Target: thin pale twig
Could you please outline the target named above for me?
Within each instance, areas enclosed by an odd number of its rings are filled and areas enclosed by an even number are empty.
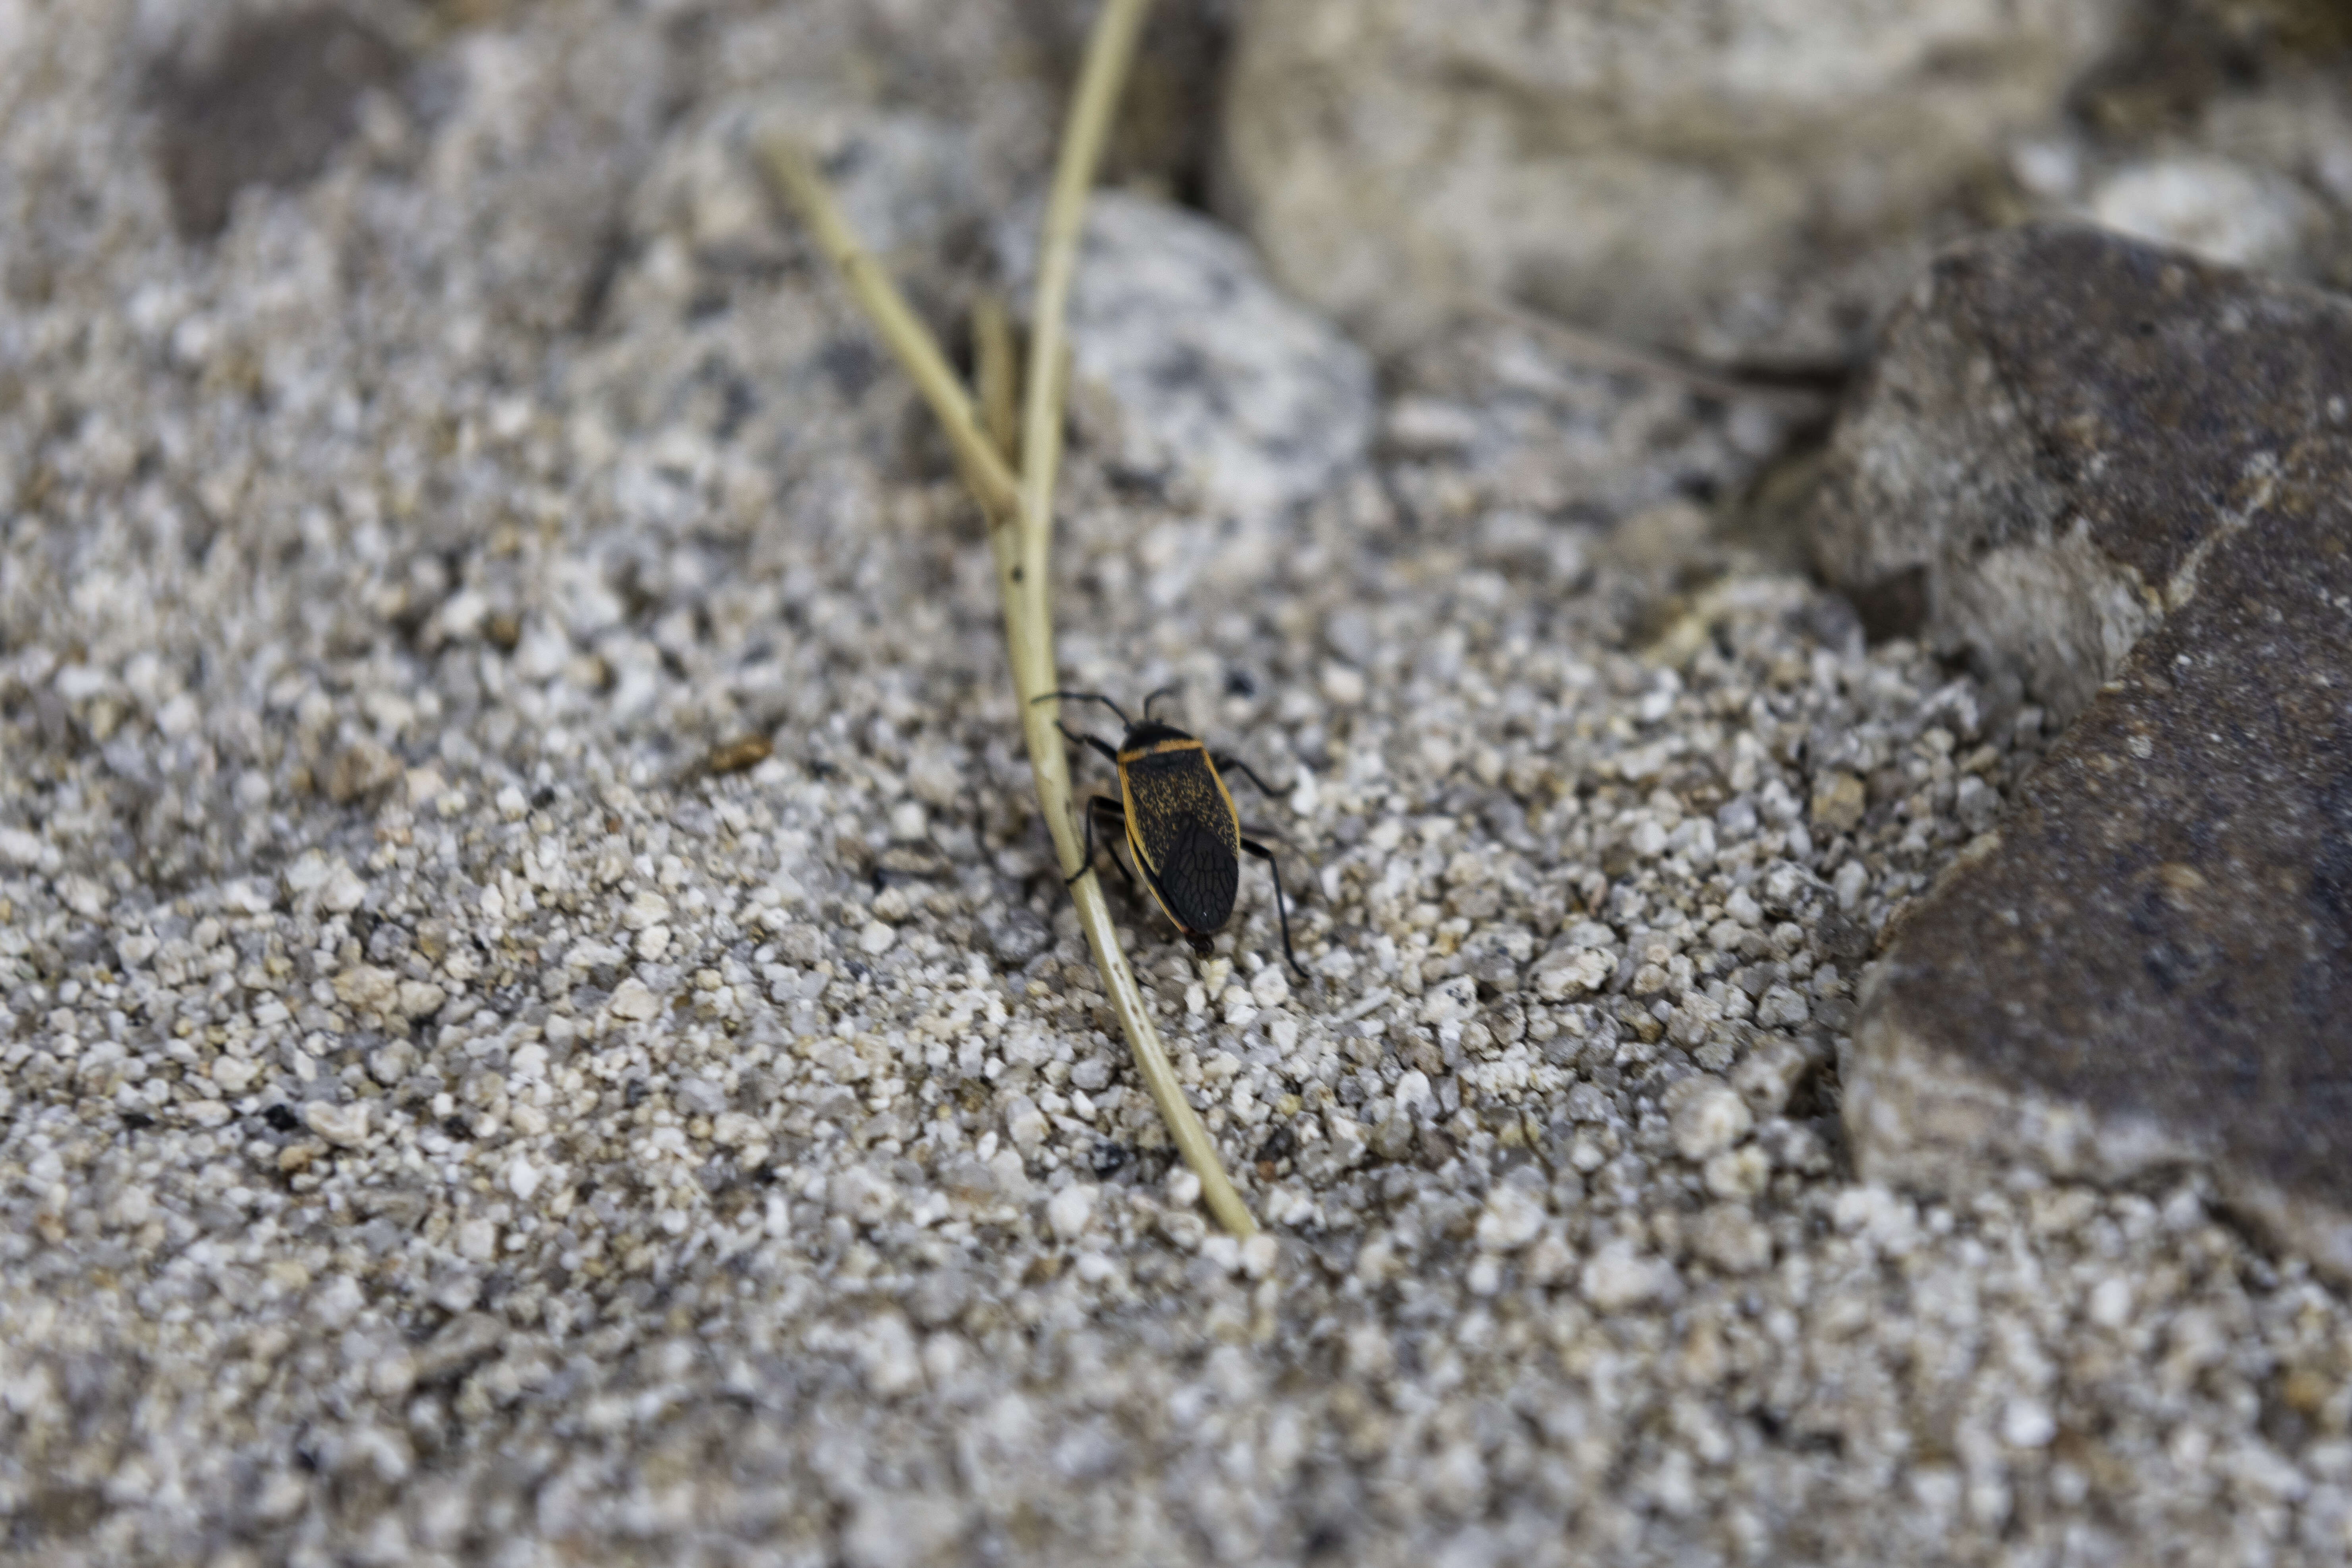
[[[1010,318],[1002,300],[993,293],[983,293],[975,303],[973,321],[976,372],[983,430],[1001,453],[1017,468],[1019,432],[1018,368]]]
[[[1038,799],[1065,872],[1077,871],[1070,891],[1111,1005],[1172,1141],[1200,1181],[1208,1208],[1230,1233],[1247,1239],[1258,1227],[1222,1167],[1214,1143],[1184,1095],[1124,953],[1098,880],[1087,866],[1055,703],[1033,700],[1057,689],[1049,590],[1053,503],[1067,385],[1066,308],[1085,203],[1150,0],[1106,0],[1090,38],[1046,209],[1019,435],[1020,473],[1016,480],[1007,458],[1013,447],[1011,331],[1000,305],[984,300],[974,321],[982,396],[978,409],[930,334],[880,268],[858,243],[804,149],[782,137],[762,143],[761,155],[944,426],[967,482],[991,518],[990,540],[1005,612],[1008,651]]]
[[[1202,1184],[1202,1198],[1226,1230],[1246,1239],[1257,1226],[1223,1169],[1214,1143],[1186,1098],[1157,1035],[1149,1006],[1121,951],[1099,880],[1085,859],[1082,827],[1074,805],[1066,751],[1056,725],[1058,702],[1034,700],[1056,689],[1047,568],[1066,388],[1066,308],[1076,261],[1087,195],[1094,181],[1121,84],[1131,61],[1149,0],[1106,0],[1090,37],[1044,217],[1024,404],[1019,524],[1013,548],[998,553],[1013,668],[1038,793],[1073,899],[1113,1011],[1129,1041],[1145,1084],[1181,1155]]]
[[[805,147],[778,133],[761,139],[756,149],[771,177],[796,210],[943,426],[967,483],[992,522],[1012,519],[1019,510],[1019,487],[1009,464],[982,431],[971,399],[940,346],[886,272],[858,241]]]

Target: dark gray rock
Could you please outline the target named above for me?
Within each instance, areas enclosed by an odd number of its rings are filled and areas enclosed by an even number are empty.
[[[394,83],[405,63],[392,41],[337,13],[322,8],[247,20],[229,33],[204,62],[166,61],[158,71],[156,102],[162,117],[156,149],[177,228],[184,238],[211,238],[226,225],[236,191],[247,184],[298,185],[316,176],[353,128],[362,94]]]
[[[1917,633],[1949,652],[1965,647],[2012,670],[2063,721],[2080,710],[2149,628],[2195,596],[2206,552],[2263,506],[2296,444],[2345,429],[2343,366],[2305,336],[2307,323],[2333,334],[2346,320],[2343,302],[2083,227],[2024,227],[1958,247],[1939,258],[1895,322],[1832,442],[1813,535],[1816,557],[1828,577],[1855,598],[1874,633]]]
[[[2172,1163],[2210,1163],[2224,1199],[2337,1274],[2352,1274],[2352,303],[2085,230],[2049,228],[1999,235],[1946,256],[1906,311],[1836,446],[1834,489],[1819,536],[1825,561],[1851,584],[1908,573],[1930,634],[2012,662],[2058,705],[2086,704],[2026,784],[2009,820],[1971,847],[1904,928],[1871,988],[1848,1065],[1845,1117],[1866,1178],[1968,1191],[2025,1164],[2056,1174],[2121,1178]]]

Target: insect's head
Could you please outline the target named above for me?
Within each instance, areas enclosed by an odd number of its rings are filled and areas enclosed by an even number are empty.
[[[1190,733],[1169,724],[1150,721],[1145,721],[1129,725],[1118,747],[1123,752],[1169,741],[1190,741],[1197,739]]]
[[[1181,688],[1171,685],[1155,689],[1144,699],[1141,720],[1133,719],[1114,700],[1098,693],[1064,690],[1046,693],[1032,700],[1041,702],[1055,699],[1094,702],[1109,709],[1125,728],[1118,750],[1125,751],[1170,740],[1192,740],[1196,738],[1177,727],[1152,719],[1152,707],[1157,701],[1178,692]]]

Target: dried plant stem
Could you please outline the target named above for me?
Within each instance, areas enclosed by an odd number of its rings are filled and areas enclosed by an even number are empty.
[[[1010,664],[1037,795],[1075,904],[1111,1006],[1172,1142],[1202,1183],[1203,1199],[1220,1224],[1239,1238],[1255,1235],[1256,1225],[1223,1169],[1213,1142],[1176,1079],[1139,984],[1123,953],[1097,877],[1084,862],[1084,842],[1055,703],[1034,700],[1057,689],[1050,598],[1050,546],[1066,383],[1066,308],[1087,197],[1149,0],[1106,0],[1090,38],[1045,213],[1019,433],[1020,476],[1013,481],[1007,460],[1014,393],[1010,328],[999,305],[984,300],[974,321],[982,396],[978,411],[928,331],[850,232],[804,150],[775,139],[761,149],[772,176],[799,210],[947,431],[966,479],[987,514],[1005,616]]]
[[[797,212],[943,426],[967,484],[993,524],[1013,520],[1019,509],[1019,485],[1004,458],[981,429],[972,405],[947,357],[885,271],[858,241],[804,146],[779,134],[764,139],[756,149],[768,173]]]
[[[1012,324],[1003,300],[992,292],[983,292],[976,300],[973,318],[976,375],[983,431],[999,450],[1017,466],[1019,447],[1018,374]]]
[[[1058,704],[1034,700],[1056,689],[1047,567],[1062,430],[1066,306],[1076,261],[1086,197],[1093,182],[1120,86],[1131,60],[1149,0],[1106,0],[1089,40],[1044,219],[1024,407],[1018,540],[1009,565],[1000,557],[1015,679],[1040,799],[1063,867],[1077,873],[1070,889],[1114,1013],[1129,1041],[1146,1084],[1177,1147],[1202,1183],[1203,1198],[1221,1224],[1237,1237],[1254,1236],[1256,1225],[1226,1176],[1209,1134],[1185,1097],[1157,1035],[1146,1001],[1122,952],[1098,878],[1085,860],[1081,826],[1073,802],[1065,744],[1056,726]]]

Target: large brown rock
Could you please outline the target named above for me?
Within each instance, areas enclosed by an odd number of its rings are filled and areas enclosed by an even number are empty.
[[[1910,596],[1932,636],[2011,664],[2062,708],[2082,708],[1998,831],[1979,843],[1906,924],[1874,981],[1847,1065],[1845,1116],[1864,1176],[1962,1191],[2028,1168],[2119,1179],[2170,1163],[2208,1164],[2225,1200],[2338,1275],[2352,1274],[2352,303],[2085,229],[2034,228],[1994,236],[1946,256],[1891,331],[1883,359],[1835,443],[1818,543],[1832,574],[1886,602]]]

